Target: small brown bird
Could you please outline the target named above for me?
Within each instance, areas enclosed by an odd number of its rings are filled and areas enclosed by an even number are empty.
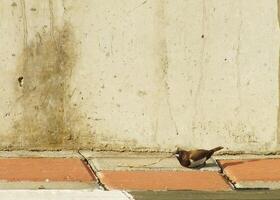
[[[201,167],[205,165],[207,160],[217,151],[218,151],[224,148],[220,146],[209,150],[199,149],[195,150],[187,151],[179,149],[175,152],[175,155],[182,166],[186,167],[191,168]]]

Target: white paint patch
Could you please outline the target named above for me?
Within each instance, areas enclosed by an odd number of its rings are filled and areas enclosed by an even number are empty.
[[[86,200],[90,199],[101,200],[133,200],[133,197],[127,193],[123,191],[114,190],[114,191],[91,190],[0,190],[0,193],[1,199],[10,200],[39,200],[37,199],[44,200],[78,200]]]
[[[191,164],[188,166],[192,168],[194,167],[197,167],[201,165],[206,161],[206,156],[205,158],[195,161],[194,162],[191,158],[190,160]]]

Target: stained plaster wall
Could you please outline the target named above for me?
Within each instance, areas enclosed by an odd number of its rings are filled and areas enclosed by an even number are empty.
[[[127,150],[174,150],[176,146],[191,148],[201,147],[205,148],[222,145],[229,151],[246,151],[253,152],[278,151],[280,142],[279,117],[279,19],[277,0],[111,0],[0,0],[0,133],[0,149],[75,149],[79,148]]]

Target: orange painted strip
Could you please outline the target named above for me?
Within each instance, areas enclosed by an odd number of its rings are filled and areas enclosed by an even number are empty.
[[[230,190],[230,186],[226,183],[222,176],[215,172],[205,172],[197,171],[185,172],[163,171],[101,171],[100,176],[101,182],[106,185],[107,188],[114,189],[139,190],[200,190],[217,191],[221,191]]]
[[[280,159],[256,159],[252,160],[222,160],[218,161],[221,165],[223,169],[225,174],[234,182],[243,181],[280,181]]]
[[[82,161],[78,159],[68,158],[4,158],[0,160],[0,180],[15,181],[78,181],[89,182],[95,180],[89,168]]]

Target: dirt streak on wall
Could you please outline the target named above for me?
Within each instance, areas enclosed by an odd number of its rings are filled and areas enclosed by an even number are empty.
[[[51,28],[50,32],[46,31],[37,32],[36,36],[32,39],[30,43],[26,44],[19,59],[18,70],[19,77],[17,77],[18,83],[16,87],[16,91],[19,95],[17,102],[21,108],[21,118],[15,122],[14,128],[13,141],[20,147],[32,149],[54,149],[77,148],[81,146],[91,145],[93,138],[89,135],[90,131],[84,120],[84,117],[79,112],[76,104],[71,104],[71,98],[74,91],[70,91],[70,82],[72,74],[77,58],[76,50],[77,46],[73,33],[72,26],[66,22],[62,28]],[[87,144],[81,145],[81,142]],[[87,137],[86,141],[84,137]]]

